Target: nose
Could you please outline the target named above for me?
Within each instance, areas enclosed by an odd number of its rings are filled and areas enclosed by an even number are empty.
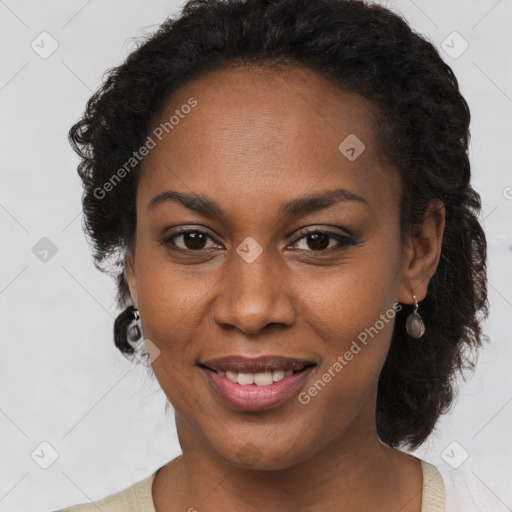
[[[229,267],[218,287],[218,291],[212,306],[212,315],[216,323],[222,327],[236,328],[247,335],[256,335],[266,327],[272,325],[290,326],[295,322],[296,313],[293,303],[293,289],[291,283],[287,283],[284,275],[277,262],[272,260],[272,256],[269,251],[264,250],[254,261],[248,262],[234,252],[226,263]]]

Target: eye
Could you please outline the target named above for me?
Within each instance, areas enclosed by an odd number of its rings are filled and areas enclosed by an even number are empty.
[[[163,245],[173,245],[184,251],[198,251],[210,248],[205,246],[207,239],[214,240],[209,234],[204,231],[198,230],[188,230],[186,231],[181,231],[164,237],[160,243]],[[181,246],[175,242],[180,239],[181,239],[183,246]]]
[[[347,245],[357,245],[357,242],[352,238],[346,235],[330,231],[325,231],[316,229],[318,230],[312,230],[308,232],[300,231],[298,232],[304,236],[302,236],[294,242],[294,245],[303,240],[304,240],[308,247],[298,250],[309,250],[319,252],[327,252],[332,249],[335,250]],[[329,242],[333,239],[339,243],[333,246],[329,246]]]
[[[347,245],[357,245],[357,243],[352,237],[331,231],[317,229],[306,232],[302,230],[298,233],[303,235],[291,245],[294,245],[304,240],[308,247],[297,250],[321,252],[327,252],[341,248]],[[215,246],[206,247],[208,240],[215,241],[207,232],[195,229],[196,230],[185,230],[165,236],[160,242],[164,246],[171,245],[182,251],[197,252],[208,249],[214,248]],[[333,240],[339,242],[333,246],[329,245]],[[181,239],[181,243],[176,242]]]

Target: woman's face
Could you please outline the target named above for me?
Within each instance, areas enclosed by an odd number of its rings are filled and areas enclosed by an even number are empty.
[[[128,254],[126,271],[132,297],[140,310],[143,334],[161,351],[152,364],[157,379],[174,408],[183,452],[191,446],[240,466],[273,469],[290,467],[324,450],[375,434],[376,383],[388,350],[394,323],[394,303],[412,301],[407,281],[408,253],[401,249],[399,227],[400,178],[396,170],[386,166],[376,153],[370,103],[359,95],[344,92],[311,71],[297,68],[278,71],[234,69],[211,73],[188,84],[177,93],[154,126],[137,193],[136,255]],[[228,361],[233,382],[221,373],[227,368],[212,360],[230,356],[253,358],[276,355],[287,360],[266,361],[267,366],[237,376],[236,368],[252,368]],[[279,369],[291,365],[290,359],[314,365],[292,375]],[[154,198],[167,191],[182,194],[183,203],[170,194],[153,202]],[[307,199],[329,193],[322,201]],[[249,383],[255,372],[260,385]]]

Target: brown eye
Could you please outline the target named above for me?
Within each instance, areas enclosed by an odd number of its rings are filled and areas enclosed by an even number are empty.
[[[205,247],[208,239],[213,240],[206,232],[195,230],[189,230],[187,231],[183,231],[164,237],[161,241],[161,245],[172,245],[179,249],[193,251],[199,251],[209,247]],[[176,243],[176,240],[182,238],[182,244]]]
[[[322,250],[326,249],[329,245],[330,236],[324,233],[313,233],[306,236],[308,247],[314,250]]]
[[[347,245],[357,245],[357,242],[348,236],[333,232],[316,230],[318,231],[300,232],[303,235],[293,243],[293,246],[304,240],[307,246],[298,250],[321,252],[328,252],[332,250],[340,249]],[[213,248],[214,246],[206,247],[208,240],[215,241],[208,233],[200,230],[188,230],[169,235],[163,238],[160,243],[165,246],[170,246],[183,251],[198,252],[207,249]],[[331,241],[337,241],[337,244],[331,245]],[[180,244],[176,241],[181,239]]]
[[[194,250],[203,249],[206,242],[207,237],[204,233],[198,232],[190,232],[183,234],[183,241],[186,248]]]
[[[304,240],[306,247],[300,250],[322,252],[339,249],[347,245],[357,245],[357,242],[350,237],[338,233],[327,231],[318,231],[300,232],[298,233],[303,235],[293,243],[295,245]],[[338,244],[333,246],[330,243],[332,239],[338,242]]]

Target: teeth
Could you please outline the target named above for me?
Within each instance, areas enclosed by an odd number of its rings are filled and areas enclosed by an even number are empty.
[[[259,386],[263,386],[272,384],[273,380],[273,373],[270,371],[263,373],[258,373],[254,374],[254,383]]]
[[[238,374],[234,372],[228,370],[227,372],[226,370],[226,377],[231,381],[235,383],[237,383],[237,378]]]
[[[283,379],[285,375],[285,374],[284,370],[277,370],[273,372],[273,381],[278,381]]]
[[[238,384],[245,385],[249,385],[254,383],[254,374],[250,373],[238,373],[238,377],[237,380]]]
[[[293,374],[294,370],[278,370],[255,373],[250,373],[234,372],[229,370],[225,372],[218,370],[217,373],[222,376],[224,376],[234,383],[237,383],[241,385],[250,385],[254,384],[258,386],[265,386],[281,380],[285,377]]]

